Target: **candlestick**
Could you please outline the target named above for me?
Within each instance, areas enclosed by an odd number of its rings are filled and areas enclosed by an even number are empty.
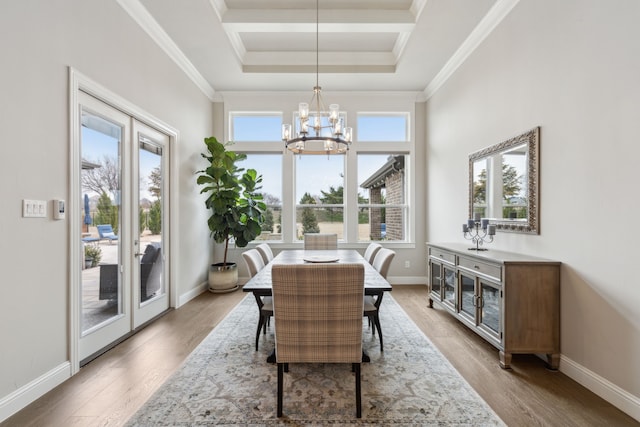
[[[484,244],[484,243],[492,243],[496,230],[496,225],[490,224],[488,219],[480,219],[478,213],[474,215],[475,220],[469,219],[465,225],[464,222],[462,227],[463,231],[463,235],[465,239],[470,240],[476,245],[468,250],[485,251],[489,249],[479,247]]]

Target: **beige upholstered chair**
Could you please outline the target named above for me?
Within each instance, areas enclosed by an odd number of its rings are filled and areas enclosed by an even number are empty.
[[[282,417],[283,385],[283,372],[288,371],[288,363],[350,363],[355,372],[356,388],[356,416],[361,418],[361,389],[360,368],[362,360],[362,321],[364,286],[364,266],[360,264],[300,264],[298,265],[273,265],[272,270],[272,277],[275,329],[275,342],[276,362],[278,366],[277,405],[277,416]]]
[[[306,233],[304,236],[304,250],[335,250],[338,248],[337,241],[337,234]]]
[[[270,247],[267,243],[264,243],[257,245],[256,248],[260,253],[262,256],[265,265],[269,263],[274,257],[273,251],[272,251]]]
[[[254,296],[259,309],[259,320],[256,335],[256,340],[255,344],[256,350],[258,352],[260,332],[262,328],[264,334],[266,334],[266,328],[273,313],[273,306],[272,297],[263,297],[259,296],[254,293]],[[241,253],[244,259],[251,277],[255,276],[265,265],[264,261],[260,252],[256,249],[251,249]]]
[[[375,336],[375,331],[377,328],[379,337],[381,349],[381,353],[383,350],[383,337],[379,317],[379,310],[383,297],[382,293],[376,296],[368,295],[364,297],[364,315],[369,319],[369,324],[374,326],[372,332]],[[389,249],[381,248],[377,252],[372,265],[385,279],[387,276],[388,271],[395,254],[395,252]]]
[[[365,251],[364,256],[363,256],[368,263],[369,261],[369,264],[373,264],[374,258],[377,253],[382,247],[380,244],[373,242],[368,245],[368,246]]]

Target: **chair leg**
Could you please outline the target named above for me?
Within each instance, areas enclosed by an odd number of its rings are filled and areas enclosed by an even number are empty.
[[[378,315],[374,316],[374,322],[376,327],[378,331],[379,338],[381,347],[381,353],[383,350],[383,336],[381,331],[381,327],[379,317]]]
[[[355,363],[354,366],[355,370],[356,392],[356,414],[357,418],[361,418],[362,409],[361,408],[361,363]]]
[[[258,350],[258,349],[260,333],[261,330],[263,325],[264,319],[262,315],[259,316],[259,321],[256,335],[256,339],[255,348],[257,352]]]
[[[282,417],[283,413],[283,377],[284,363],[278,363],[277,366],[277,417]]]

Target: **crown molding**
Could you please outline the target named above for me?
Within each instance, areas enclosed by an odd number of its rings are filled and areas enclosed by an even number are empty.
[[[498,0],[482,20],[470,34],[440,71],[429,84],[424,91],[427,100],[436,93],[446,82],[451,76],[466,60],[484,40],[507,15],[518,4],[519,0]]]
[[[215,91],[206,80],[167,34],[138,0],[115,0],[125,11],[180,68],[212,102],[215,98]]]

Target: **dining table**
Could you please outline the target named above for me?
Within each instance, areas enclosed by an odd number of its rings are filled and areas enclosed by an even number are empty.
[[[357,250],[338,249],[336,250],[283,250],[267,264],[243,286],[243,292],[251,292],[258,296],[272,296],[272,288],[271,269],[275,264],[290,265],[313,263],[356,263],[364,265],[364,291],[365,295],[376,295],[380,298],[385,292],[392,291],[392,286]],[[272,363],[276,361],[273,353],[267,360]],[[363,361],[368,362],[369,357],[363,354]]]

